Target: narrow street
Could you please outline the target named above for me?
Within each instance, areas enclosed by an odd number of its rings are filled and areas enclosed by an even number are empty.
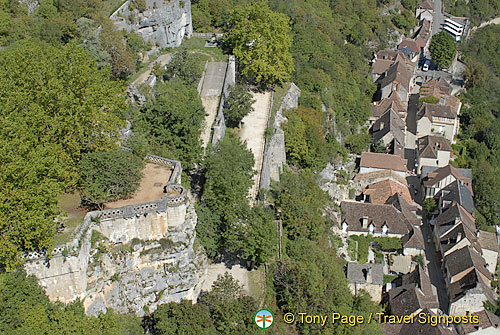
[[[422,232],[424,236],[425,248],[425,254],[428,261],[428,270],[431,283],[437,289],[437,293],[439,304],[439,308],[445,313],[447,313],[449,308],[449,301],[443,272],[441,270],[437,256],[435,247],[432,236],[432,231],[430,225],[427,220],[424,219],[424,222],[422,226]]]

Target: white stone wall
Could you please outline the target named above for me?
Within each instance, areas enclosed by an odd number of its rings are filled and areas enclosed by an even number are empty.
[[[465,295],[457,301],[450,304],[450,310],[449,315],[465,315],[468,313],[472,313],[480,311],[484,309],[483,304],[484,301],[487,301],[487,298],[484,294],[480,293],[475,294],[468,290]]]

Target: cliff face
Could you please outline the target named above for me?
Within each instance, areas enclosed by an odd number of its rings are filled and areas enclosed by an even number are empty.
[[[173,47],[179,46],[185,36],[189,38],[192,35],[191,0],[145,0],[146,8],[141,13],[129,0],[110,16],[110,18],[118,29],[132,30],[139,34],[144,40],[157,45],[162,48]]]
[[[112,242],[103,235],[95,234],[93,238],[95,244],[91,251],[89,265],[87,270],[88,282],[84,305],[88,314],[93,315],[104,312],[109,308],[119,312],[133,312],[140,316],[144,315],[147,311],[152,312],[161,304],[184,299],[196,300],[201,286],[201,281],[206,276],[207,262],[204,250],[195,248],[195,226],[197,218],[193,207],[189,207],[185,221],[181,226],[168,227],[164,237],[158,240],[140,240],[135,238],[125,244],[114,246]]]

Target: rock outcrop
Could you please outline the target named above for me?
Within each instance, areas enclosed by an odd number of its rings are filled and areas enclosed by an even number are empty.
[[[283,115],[283,110],[293,109],[298,107],[298,101],[301,91],[293,82],[290,88],[284,97],[276,114],[273,126],[273,135],[267,144],[264,156],[261,175],[260,188],[265,189],[269,189],[271,181],[279,181],[279,176],[283,169],[283,167],[286,163],[285,138],[284,131],[280,128],[281,123],[288,121]]]
[[[193,31],[191,13],[191,0],[145,0],[145,9],[141,8],[142,12],[135,5],[133,0],[127,1],[109,17],[120,30],[134,31],[140,35],[144,40],[155,44],[161,48],[179,47],[184,37],[191,37]]]
[[[88,315],[95,315],[109,308],[122,313],[132,312],[142,317],[146,312],[152,312],[161,304],[184,299],[196,300],[201,288],[201,280],[206,276],[207,260],[203,250],[195,248],[195,226],[197,218],[193,207],[189,207],[185,221],[182,225],[175,227],[169,227],[163,239],[146,241],[134,239],[126,244],[114,245],[103,234],[92,249],[87,274],[88,278],[87,291],[84,303]]]

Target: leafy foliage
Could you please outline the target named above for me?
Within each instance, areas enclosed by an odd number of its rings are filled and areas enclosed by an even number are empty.
[[[48,298],[33,276],[28,277],[22,272],[15,272],[11,273],[0,273],[0,317],[2,321],[0,325],[0,332],[7,334],[83,334],[96,335],[100,334],[113,335],[137,335],[145,333],[138,318],[130,315],[115,314],[111,309],[106,314],[102,314],[97,318],[85,315],[82,303],[78,301],[65,305],[58,303],[50,303]]]
[[[177,78],[181,80],[188,85],[198,84],[199,81],[202,75],[204,61],[203,63],[199,61],[199,55],[194,54],[183,51],[175,54],[172,58],[167,67],[167,78]]]
[[[274,184],[272,191],[275,202],[276,209],[281,215],[286,236],[291,239],[301,237],[305,237],[311,239],[317,239],[325,226],[325,219],[322,214],[328,200],[326,193],[320,189],[313,174],[307,171],[302,171],[297,174],[287,171],[282,174],[280,183]]]
[[[429,49],[432,59],[436,65],[440,68],[444,68],[450,66],[455,56],[457,48],[455,42],[451,36],[446,32],[442,31],[432,37]]]
[[[233,127],[238,126],[243,118],[254,110],[252,106],[255,101],[250,93],[247,86],[243,84],[238,84],[232,87],[226,102],[224,113],[227,120],[226,122],[228,126]]]
[[[200,139],[201,131],[205,116],[206,115],[195,87],[185,85],[181,80],[172,80],[164,83],[155,85],[153,99],[149,99],[138,115],[138,119],[135,125],[140,133],[148,137],[153,151],[162,156],[181,160],[184,168],[188,169],[192,168],[194,163],[200,161],[202,151]]]
[[[0,162],[0,262],[10,270],[22,263],[21,252],[28,250],[52,250],[55,230],[55,218],[58,213],[56,195],[75,186],[77,175],[76,164],[84,153],[101,150],[108,150],[114,147],[118,136],[118,127],[122,124],[119,115],[125,104],[121,85],[108,81],[109,73],[105,70],[97,70],[96,65],[84,50],[71,43],[63,47],[57,47],[31,41],[24,41],[0,51]]]
[[[431,213],[435,209],[437,205],[436,204],[436,200],[435,202],[434,198],[427,198],[424,200],[423,207],[427,213]]]
[[[256,83],[267,84],[283,83],[290,78],[294,70],[294,65],[290,49],[292,42],[289,18],[281,13],[273,12],[266,1],[251,2],[245,7],[238,7],[232,12],[228,22],[228,28],[223,41],[231,48],[239,63],[241,74],[245,77],[255,79]]]
[[[109,152],[98,152],[86,154],[79,163],[80,187],[80,192],[83,202],[102,209],[105,202],[112,201],[129,197],[138,189],[140,180],[142,176],[141,172],[143,165],[142,159],[125,150],[116,150]]]
[[[498,110],[500,110],[500,52],[496,46],[499,42],[500,27],[492,25],[476,31],[468,41],[462,45],[462,54],[468,65],[467,82],[468,89],[466,93],[459,95],[463,105],[461,112],[461,127],[460,140],[456,148],[460,150],[456,161],[459,166],[473,169],[474,202],[477,210],[476,217],[476,224],[483,228],[497,224],[500,219],[500,194],[495,191],[500,185],[500,151],[499,147],[500,131],[500,122],[498,118]]]

